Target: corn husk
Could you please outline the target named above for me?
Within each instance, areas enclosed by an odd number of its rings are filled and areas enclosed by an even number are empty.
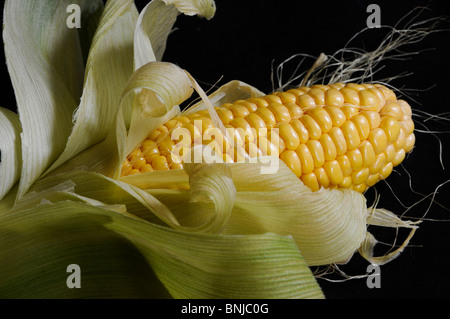
[[[0,296],[4,298],[223,298],[322,298],[323,294],[301,256],[296,246],[290,238],[272,234],[249,236],[223,236],[186,233],[147,223],[131,215],[79,202],[63,200],[64,196],[55,203],[47,203],[3,217],[0,224]],[[74,264],[81,268],[81,289],[68,289],[67,282],[69,275],[67,267]]]
[[[20,136],[21,130],[20,121],[16,113],[0,107],[0,136],[2,136],[0,143],[1,156],[0,163],[0,175],[2,178],[0,181],[0,202],[5,195],[9,192],[20,177],[21,159],[21,153]]]

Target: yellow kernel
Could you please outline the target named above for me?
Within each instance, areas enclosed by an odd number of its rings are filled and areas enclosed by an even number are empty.
[[[295,89],[290,89],[285,92],[292,94],[296,97],[296,98],[301,95],[305,94],[305,92],[299,89],[293,88]]]
[[[171,152],[175,144],[173,140],[171,139],[170,135],[167,135],[159,144],[160,153],[164,153],[166,155]]]
[[[359,107],[356,106],[351,104],[344,104],[341,108],[341,109],[345,115],[348,120],[349,120],[354,116],[360,113],[360,111]]]
[[[165,125],[160,125],[157,130],[161,132],[162,133],[168,133],[169,130],[168,129]]]
[[[326,91],[325,92],[325,104],[331,106],[336,106],[338,107],[343,105],[345,101],[344,98],[344,97],[340,91],[334,88],[331,88]]]
[[[247,107],[244,106],[239,104],[232,104],[234,105],[230,106],[230,112],[231,110],[235,118],[243,118],[247,116],[250,112]]]
[[[182,169],[183,169],[183,165],[184,164],[180,163],[171,162],[169,166],[171,170]]]
[[[147,163],[151,163],[153,159],[155,156],[159,156],[160,154],[159,155],[159,150],[155,150],[157,151],[152,151],[144,154],[144,157]]]
[[[258,157],[263,155],[262,151],[259,149],[256,143],[252,142],[253,143],[246,143],[245,145],[245,149],[250,158],[253,158]]]
[[[374,149],[370,143],[367,140],[362,142],[359,149],[360,149],[362,155],[363,161],[363,165],[364,167],[368,167],[374,164],[376,159],[376,155]]]
[[[236,163],[244,163],[246,161],[245,154],[245,149],[241,149],[243,148],[239,149],[243,151],[242,153],[238,150],[237,149],[234,153],[233,151],[233,161]]]
[[[378,111],[386,104],[386,99],[382,91],[378,89],[379,88],[373,86],[373,87],[368,88],[368,92],[369,91],[376,95],[379,101],[380,105]]]
[[[372,129],[379,127],[381,122],[380,114],[376,112],[370,111],[364,111],[360,113],[365,116],[367,119],[371,130]]]
[[[347,151],[347,143],[344,135],[341,129],[337,127],[333,127],[328,134],[331,138],[335,146],[336,150],[336,154],[339,155],[345,154]]]
[[[264,99],[262,98],[251,98],[247,100],[247,101],[252,103],[256,105],[257,105],[258,109],[260,107],[267,107],[269,103]]]
[[[355,173],[355,171],[359,171],[363,166],[363,158],[361,153],[359,149],[356,149],[347,153],[347,156],[351,164],[352,169]]]
[[[310,172],[312,173],[302,175],[300,178],[304,184],[308,187],[314,192],[319,190],[320,188],[320,186],[316,176],[314,172]]]
[[[191,123],[186,123],[188,124],[184,124],[179,128],[174,131],[174,134],[181,134],[181,137],[182,135],[184,140],[185,136],[187,139],[187,133],[190,137],[191,141],[191,143],[200,144],[202,140],[202,134],[199,128],[193,124]]]
[[[341,129],[346,140],[348,150],[353,150],[357,148],[361,142],[358,131],[355,124],[351,121],[347,121],[341,128]]]
[[[235,128],[235,132],[234,137],[238,139],[238,144],[242,146],[248,141],[249,142],[253,142],[257,139],[256,129],[252,128],[246,120],[242,118],[235,118],[230,124]]]
[[[345,86],[345,83],[335,83],[328,85],[329,87],[334,88],[338,90],[339,90]]]
[[[397,120],[400,120],[403,114],[400,104],[396,101],[390,101],[392,102],[387,102],[384,106],[380,111],[380,115],[383,116],[388,116],[393,118]]]
[[[303,174],[308,174],[312,172],[314,168],[314,161],[313,157],[306,144],[300,144],[296,151],[298,156],[301,163],[302,170]]]
[[[316,107],[316,103],[314,99],[310,95],[306,94],[305,94],[297,97],[297,100],[296,104],[300,106],[302,109],[307,110]]]
[[[121,173],[123,175],[128,175],[131,170],[133,169],[131,164],[130,164],[128,160],[127,160],[122,164]]]
[[[379,172],[380,179],[383,180],[387,178],[392,172],[393,168],[393,163],[391,162],[387,162]]]
[[[223,161],[226,163],[234,163],[234,161],[232,157],[229,155],[231,154],[225,153],[223,155]]]
[[[203,116],[195,121],[196,122],[200,121],[201,127],[202,132],[210,128],[214,128],[215,126],[211,118]]]
[[[367,187],[365,183],[362,184],[354,185],[353,184],[352,189],[357,192],[362,193],[367,189]]]
[[[339,161],[333,160],[331,161],[326,161],[324,164],[324,169],[329,177],[332,185],[339,185],[343,180],[344,178],[343,173],[338,162]]]
[[[414,132],[414,123],[412,119],[408,119],[408,120],[401,121],[400,124],[404,131],[406,135],[408,135]]]
[[[406,139],[406,135],[403,129],[401,128],[398,136],[396,140],[392,143],[397,150],[401,148],[405,145]]]
[[[151,163],[153,169],[158,170],[168,170],[169,168],[169,167],[166,156],[163,156],[159,155],[154,157]]]
[[[352,167],[351,162],[347,155],[341,155],[336,158],[336,161],[339,163],[343,176],[350,176],[353,171]]]
[[[378,97],[378,96],[369,90],[361,90],[360,92],[359,90],[360,102],[360,108],[364,110],[366,110],[378,112],[381,108],[381,102]]]
[[[395,141],[398,137],[400,133],[400,126],[399,122],[395,119],[391,117],[386,116],[384,117],[383,117],[381,121],[380,126],[384,131],[386,135],[388,142],[391,143]]]
[[[354,90],[348,87],[344,87],[339,90],[341,94],[342,94],[344,99],[344,103],[349,103],[355,105],[359,105],[360,103],[360,99],[357,91]]]
[[[283,104],[277,103],[272,103],[266,108],[269,110],[273,113],[276,119],[277,123],[284,122],[288,123],[290,120],[291,119],[289,111]]]
[[[144,165],[140,168],[140,172],[144,173],[147,172],[152,172],[153,170],[152,166],[150,164],[146,164]]]
[[[385,133],[383,129],[379,128],[372,129],[369,135],[368,140],[372,145],[374,149],[376,154],[378,154],[384,151],[387,145],[387,138]]]
[[[350,188],[352,184],[352,180],[350,176],[345,176],[347,177],[344,177],[342,181],[339,185],[340,188]]]
[[[204,109],[199,111],[198,111],[195,113],[199,115],[199,117],[210,117],[209,111],[208,109]]]
[[[167,130],[172,130],[174,128],[182,125],[183,124],[176,119],[174,119],[167,121],[165,124],[165,126],[169,129]]]
[[[300,160],[296,152],[288,149],[282,152],[280,157],[283,161],[294,173],[299,178],[302,174],[302,169]]]
[[[306,93],[314,99],[316,106],[324,106],[325,104],[325,95],[324,91],[318,88],[312,88]]]
[[[375,87],[380,91],[381,91],[384,96],[386,101],[388,102],[391,101],[396,100],[396,96],[393,90],[389,89],[383,85],[379,84],[374,84]]]
[[[318,140],[322,134],[322,131],[318,123],[309,115],[305,115],[300,118],[300,120],[304,125],[307,129],[309,134],[310,139]]]
[[[224,125],[228,125],[234,118],[233,112],[228,109],[223,107],[221,107],[216,110],[219,117]]]
[[[259,131],[259,129],[263,128],[267,128],[266,124],[262,118],[258,115],[255,113],[250,113],[245,119],[250,125],[251,126]]]
[[[375,160],[373,164],[369,166],[369,170],[370,174],[375,174],[375,175],[381,170],[384,165],[386,161],[386,157],[385,153],[381,153],[377,155],[376,154]]]
[[[331,182],[330,179],[330,178],[327,173],[323,167],[318,167],[314,169],[314,173],[320,185],[326,188],[328,188],[329,187]]]
[[[410,152],[413,148],[415,144],[415,135],[412,133],[406,137],[405,142],[403,146],[403,148],[405,151],[406,152]]]
[[[141,144],[141,148],[143,155],[144,155],[148,153],[158,153],[159,151],[158,146],[155,141],[149,139],[145,139]]]
[[[140,170],[138,169],[132,169],[129,173],[129,175],[133,175],[141,173],[140,172]]]
[[[290,123],[293,128],[296,132],[299,138],[301,144],[302,143],[306,143],[309,139],[309,134],[308,129],[299,119],[295,119],[290,122]]]
[[[346,88],[357,91],[365,90],[367,88],[363,85],[354,83],[347,83],[345,87]]]
[[[190,122],[190,119],[188,117],[184,116],[180,116],[175,118],[177,119],[177,120],[183,124],[186,124]]]
[[[279,154],[279,149],[277,145],[276,144],[271,142],[267,137],[259,137],[257,143],[258,147],[262,154],[263,155],[274,156],[278,157],[280,153]]]
[[[307,112],[309,115],[315,119],[315,120],[319,125],[323,133],[327,133],[333,126],[333,124],[331,118],[324,108],[320,107],[317,107]]]
[[[322,167],[325,161],[325,156],[320,142],[316,140],[309,140],[306,145],[307,145],[310,152],[313,158],[315,167]]]
[[[259,107],[255,113],[255,114],[259,115],[263,120],[268,128],[273,127],[276,123],[276,119],[274,114],[266,107],[261,107],[260,109]]]
[[[291,125],[287,123],[284,123],[280,124],[278,128],[279,128],[280,137],[282,138],[285,143],[288,150],[296,150],[298,147],[300,143],[299,136]]]
[[[396,153],[392,162],[394,167],[400,164],[404,159],[406,155],[406,153],[404,149],[398,149]]]
[[[344,113],[340,108],[332,106],[327,106],[323,108],[327,112],[331,119],[334,127],[341,127],[345,122],[347,119]]]
[[[246,107],[250,113],[253,112],[255,112],[258,107],[258,105],[247,100],[243,100],[245,101],[240,101],[239,104]]]
[[[283,104],[282,103],[281,98],[275,94],[271,94],[267,95],[263,97],[269,104],[269,105],[273,103]]]
[[[138,169],[138,170],[147,163],[146,159],[142,156],[138,157],[136,157],[131,160],[130,162],[133,168],[134,169]]]
[[[386,148],[383,153],[385,154],[385,162],[387,163],[392,161],[395,155],[396,150],[394,145],[393,144],[389,144]]]
[[[369,168],[365,167],[361,169],[360,170],[353,173],[352,174],[352,179],[354,184],[356,185],[364,183],[367,179],[369,175]]]
[[[284,105],[288,108],[291,118],[292,119],[301,117],[303,115],[303,111],[297,104],[293,103],[288,103]]]
[[[328,134],[322,134],[322,135],[319,140],[322,146],[324,154],[325,160],[328,161],[334,160],[336,158],[337,154],[336,146],[331,138]]]
[[[276,146],[278,146],[279,154],[280,154],[286,149],[286,145],[284,141],[280,136],[279,134],[279,130],[275,130],[273,129],[268,132],[268,140]]]
[[[368,187],[370,187],[374,185],[378,182],[379,178],[379,174],[377,173],[375,174],[369,175],[366,180],[365,183]]]
[[[157,140],[159,138],[161,134],[163,134],[162,132],[158,130],[155,130],[147,137],[152,140]]]
[[[291,103],[295,103],[296,101],[296,96],[294,94],[286,92],[278,92],[277,94],[280,98],[283,104]]]
[[[398,103],[401,108],[402,112],[402,116],[401,120],[406,120],[411,118],[412,116],[412,111],[410,106],[406,101],[402,100],[398,100]]]
[[[210,150],[209,152],[218,156],[221,156],[223,153],[223,145],[222,145],[217,141],[213,139],[214,140],[205,141],[204,140],[203,145],[207,146],[211,149]]]
[[[362,140],[368,139],[367,138],[370,132],[370,127],[369,123],[367,119],[364,115],[360,114],[356,115],[350,120],[355,124],[360,138]]]

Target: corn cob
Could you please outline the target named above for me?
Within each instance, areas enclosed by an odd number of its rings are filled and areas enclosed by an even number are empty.
[[[260,155],[268,155],[278,146],[279,157],[313,192],[321,188],[350,188],[361,193],[379,181],[388,177],[395,166],[399,165],[414,146],[415,140],[411,109],[406,101],[397,99],[393,91],[380,84],[368,84],[338,83],[329,85],[317,85],[292,89],[282,92],[277,92],[261,97],[227,103],[215,109],[226,128],[239,129],[247,134],[239,142],[249,154]],[[178,141],[171,139],[170,132],[179,127],[189,130],[192,136],[191,147],[199,136],[201,143],[208,144],[212,141],[201,139],[214,125],[207,110],[179,116],[160,126],[128,156],[122,167],[122,176],[157,170],[182,169],[183,164],[172,160],[171,153]],[[230,151],[229,145],[222,144],[217,138],[213,142],[217,142],[215,150],[221,150],[224,162],[233,162],[241,160],[238,153]],[[264,129],[278,128],[279,145],[271,143],[271,130],[265,135]],[[266,139],[269,143],[260,143]]]

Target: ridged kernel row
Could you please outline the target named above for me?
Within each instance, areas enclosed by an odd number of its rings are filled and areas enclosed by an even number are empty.
[[[277,154],[304,183],[314,191],[321,187],[330,188],[351,188],[359,192],[364,191],[381,179],[387,178],[395,167],[403,161],[407,153],[411,151],[415,143],[414,124],[411,118],[412,112],[407,102],[397,99],[393,91],[379,84],[348,84],[339,83],[330,85],[315,85],[311,87],[302,87],[255,98],[227,103],[215,109],[226,128],[231,132],[234,143],[244,148],[251,157]],[[215,127],[207,111],[201,111],[189,115],[176,117],[158,128],[134,151],[129,156],[122,167],[122,175],[126,175],[157,170],[181,169],[183,165],[169,156],[176,146],[192,147],[195,143],[209,144],[227,162],[234,162],[244,160],[242,154],[236,152]],[[189,130],[191,141],[172,140],[169,133],[177,128],[183,128]]]

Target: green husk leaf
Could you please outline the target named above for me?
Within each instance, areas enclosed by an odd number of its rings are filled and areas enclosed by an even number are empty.
[[[0,217],[0,297],[5,298],[211,298],[323,298],[322,292],[292,239],[272,234],[245,236],[230,236],[187,233],[152,224],[122,213],[71,201],[54,202]],[[67,281],[71,273],[67,271],[67,266],[76,264],[80,267],[80,288],[68,288]]]
[[[346,262],[358,250],[365,238],[367,229],[366,223],[368,211],[363,194],[348,190],[333,190],[323,189],[317,192],[313,192],[301,182],[283,162],[277,158],[270,158],[273,162],[269,165],[269,159],[261,156],[259,163],[239,163],[225,164],[230,168],[232,180],[236,190],[236,194],[233,209],[224,229],[224,234],[259,234],[271,232],[286,236],[292,236],[309,265],[325,265]],[[187,176],[178,171],[168,171],[153,175],[153,173],[143,174],[140,179],[133,177],[123,177],[122,181],[133,183],[135,181],[167,206],[173,213],[182,226],[194,224],[195,220],[201,220],[211,209],[203,203],[197,204],[189,202],[189,192],[186,188]],[[267,170],[270,165],[279,165],[277,169]]]
[[[135,95],[131,118],[131,123],[127,133],[126,144],[123,149],[122,160],[154,130],[161,124],[173,117],[179,114],[179,104],[186,100],[193,92],[190,81],[186,75],[185,71],[173,64],[165,62],[151,62],[144,65],[134,73],[132,77],[123,91],[122,99],[135,92],[140,92],[140,94]],[[118,140],[119,145],[125,141]],[[122,130],[126,128],[123,123],[122,125]],[[119,122],[125,123],[122,118]]]
[[[21,162],[21,139],[20,141],[21,126],[19,118],[17,114],[4,108],[0,107],[0,136],[2,137],[0,140],[0,176],[2,176],[0,183],[0,202],[3,198],[7,194],[20,178]]]
[[[103,12],[91,45],[86,67],[84,88],[80,104],[74,116],[75,124],[65,147],[64,152],[52,166],[47,173],[52,171],[84,150],[105,140],[114,127],[118,110],[121,103],[123,108],[129,112],[131,105],[131,99],[120,102],[120,96],[123,89],[133,72],[133,36],[138,16],[137,10],[132,0],[112,0],[107,2]]]
[[[6,1],[4,9],[4,26],[3,35],[7,64],[15,94],[22,128],[22,153],[23,167],[17,197],[22,197],[30,186],[61,153],[72,128],[72,115],[77,105],[77,101],[81,94],[84,68],[77,30],[65,27],[67,16],[66,7],[73,2],[68,0],[56,1],[45,0],[41,1],[21,0],[23,1]]]
[[[53,191],[61,191],[72,192],[77,195],[95,200],[103,203],[106,205],[123,205],[127,207],[128,212],[143,219],[148,219],[156,217],[172,227],[176,227],[180,225],[173,215],[171,211],[158,200],[146,192],[132,185],[124,183],[95,172],[79,171],[76,170],[63,173],[51,175],[36,182],[31,189],[34,198],[43,198]],[[73,185],[73,189],[60,188],[65,185]],[[28,207],[34,203],[24,202],[25,207]]]

